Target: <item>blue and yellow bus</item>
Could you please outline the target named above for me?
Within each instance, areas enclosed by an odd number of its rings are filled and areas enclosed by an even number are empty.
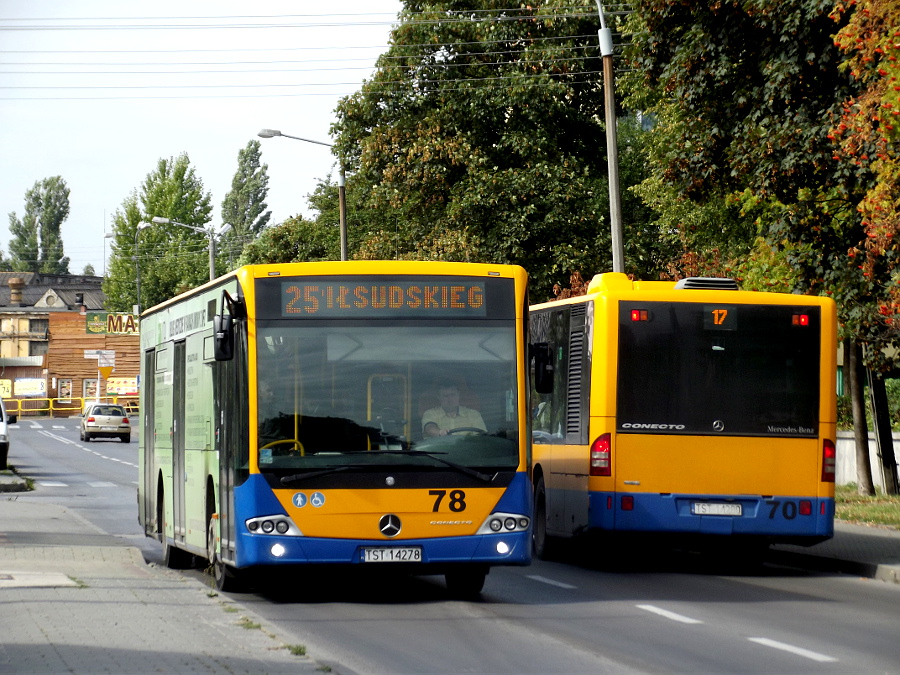
[[[163,542],[165,563],[172,568],[189,565],[196,556],[210,561],[218,588],[239,590],[254,573],[277,566],[320,564],[401,567],[415,574],[444,574],[448,588],[461,595],[478,594],[492,565],[528,565],[531,557],[532,488],[529,478],[526,394],[527,276],[520,267],[466,263],[357,261],[246,266],[146,311],[141,318],[142,371],[139,508],[145,533]],[[425,429],[435,419],[445,426]],[[456,402],[450,410],[441,394]]]
[[[555,540],[590,532],[672,533],[684,541],[688,535],[721,535],[748,543],[788,542],[809,545],[833,536],[836,417],[836,310],[832,300],[813,296],[743,291],[730,279],[690,278],[675,283],[632,281],[623,274],[611,273],[594,276],[585,295],[531,306],[530,333],[536,359],[533,400],[533,473],[535,488],[535,552],[541,557]]]

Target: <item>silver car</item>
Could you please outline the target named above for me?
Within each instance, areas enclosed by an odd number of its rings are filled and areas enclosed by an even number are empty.
[[[104,404],[95,404],[87,407],[81,417],[80,436],[81,441],[90,441],[95,438],[118,438],[125,443],[131,442],[131,426],[124,407],[120,405]]]

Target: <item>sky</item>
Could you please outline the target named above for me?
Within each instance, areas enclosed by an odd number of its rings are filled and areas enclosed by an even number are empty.
[[[60,175],[70,188],[70,213],[61,230],[70,272],[79,275],[89,263],[97,275],[105,274],[112,217],[155,168],[158,160],[187,153],[213,204],[212,226],[222,226],[221,205],[237,168],[237,153],[264,128],[327,143],[339,99],[358,90],[372,74],[377,57],[387,50],[389,34],[403,5],[400,0],[338,0],[325,5],[307,0],[210,1],[132,0],[0,0],[0,249],[9,256],[9,212],[23,217],[26,191],[45,178]],[[263,163],[268,164],[270,223],[279,223],[296,214],[311,215],[306,198],[321,180],[338,173],[329,147],[285,138],[260,139]]]

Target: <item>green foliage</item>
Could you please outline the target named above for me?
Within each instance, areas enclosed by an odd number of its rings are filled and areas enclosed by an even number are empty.
[[[776,288],[831,295],[838,303],[843,333],[879,346],[896,338],[881,316],[893,279],[890,264],[866,268],[854,255],[862,252],[867,238],[858,204],[875,177],[862,163],[837,152],[831,129],[860,87],[842,65],[844,58],[832,37],[855,15],[847,1],[845,14],[829,16],[834,4],[831,0],[742,0],[710,5],[669,0],[641,0],[630,22],[635,33],[627,56],[636,69],[626,83],[630,104],[647,106],[659,119],[651,146],[651,175],[638,192],[656,210],[664,233],[677,236],[682,260],[713,260],[720,271],[746,277],[755,288],[764,283],[769,263],[777,265],[771,278]],[[883,350],[873,349],[867,355],[881,355]]]
[[[138,231],[138,224],[157,216],[202,229],[210,221],[211,197],[191,166],[187,153],[177,158],[160,159],[155,170],[149,173],[140,190],[127,197],[113,218],[113,233],[115,237],[110,258],[109,272],[103,286],[109,310],[128,311],[137,301],[138,274],[140,282],[141,308],[147,308],[209,281],[208,235],[173,224],[156,224]]]
[[[536,297],[549,296],[551,286],[577,269],[587,274],[608,270],[611,262],[605,132],[603,125],[603,93],[596,77],[601,68],[596,39],[596,12],[564,12],[561,1],[507,11],[507,3],[481,1],[473,12],[468,3],[446,1],[428,4],[408,2],[373,78],[339,104],[336,148],[351,172],[348,189],[350,237],[363,233],[352,248],[356,257],[434,258],[521,264],[528,269]],[[623,145],[627,180],[642,179],[645,162],[639,158],[640,133],[636,127]],[[657,252],[652,244],[637,247],[641,267],[654,268]],[[635,218],[630,220],[635,233],[645,234]],[[630,208],[638,200],[622,189]],[[356,213],[364,213],[363,222],[356,221]]]
[[[340,256],[339,228],[335,225],[325,224],[315,221],[309,221],[297,216],[279,225],[267,228],[253,241],[246,245],[238,262],[239,265],[252,264],[267,264],[287,262],[299,262],[329,260],[337,260]]]
[[[268,190],[267,164],[261,164],[260,142],[254,139],[248,142],[247,146],[238,152],[238,168],[232,181],[232,189],[226,195],[222,205],[222,221],[232,226],[231,230],[222,237],[222,248],[239,253],[245,243],[251,241],[265,228],[271,217],[271,211],[267,210],[266,198]]]
[[[26,192],[24,216],[21,220],[17,218],[15,212],[9,214],[9,227],[12,237],[10,244],[10,265],[13,271],[25,271],[55,274],[68,274],[69,257],[64,256],[64,249],[61,237],[61,225],[69,215],[69,189],[61,176],[55,176],[35,182],[34,186]]]

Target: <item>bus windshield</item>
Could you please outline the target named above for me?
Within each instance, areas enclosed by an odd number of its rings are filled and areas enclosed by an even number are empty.
[[[423,322],[310,322],[300,326],[294,321],[261,321],[257,337],[258,467],[261,472],[273,472],[295,480],[335,472],[409,468],[415,470],[469,471],[474,476],[490,475],[492,471],[515,469],[519,464],[515,329],[513,321]]]

